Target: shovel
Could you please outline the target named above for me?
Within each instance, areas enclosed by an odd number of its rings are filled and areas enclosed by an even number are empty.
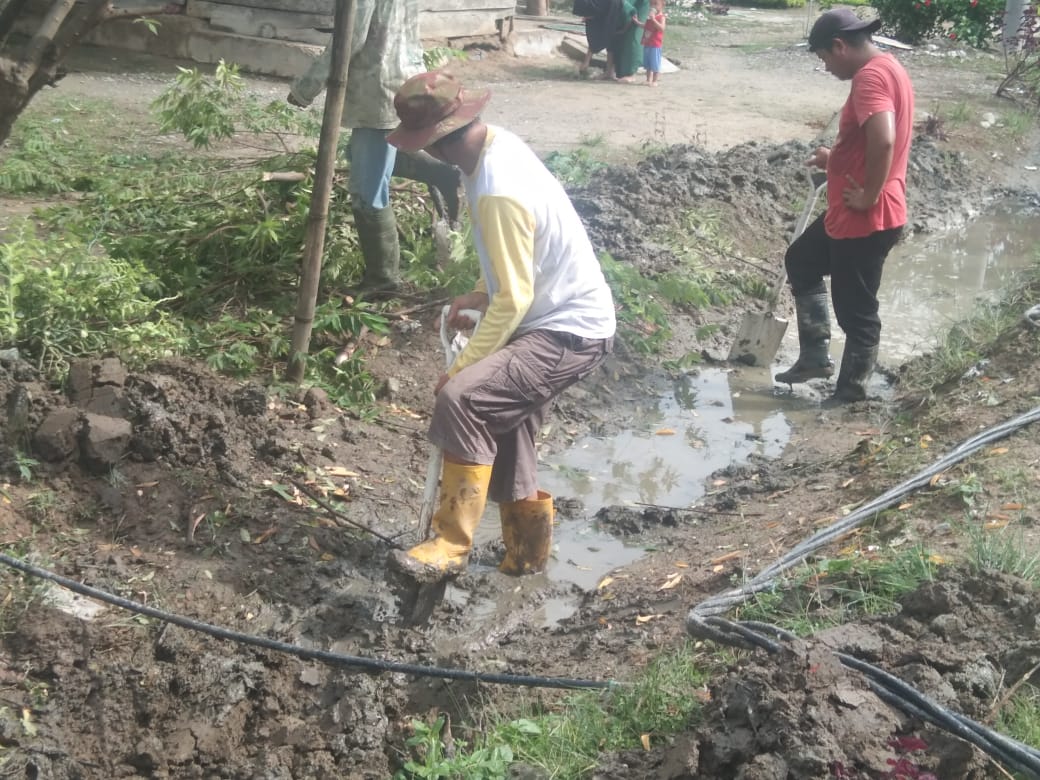
[[[440,578],[431,582],[417,581],[402,573],[393,576],[400,601],[400,613],[408,625],[421,625],[428,621],[433,611],[443,598],[446,590],[447,578]],[[429,539],[437,491],[442,470],[443,454],[440,448],[435,448],[429,457],[425,486],[419,516],[419,535],[421,540]],[[441,312],[440,335],[445,354],[446,367],[450,368],[456,357],[466,345],[468,338],[459,331],[449,337],[447,321],[450,306],[445,305]],[[472,321],[474,330],[479,323],[482,315],[478,310],[464,309],[459,313]]]
[[[749,314],[745,316],[729,353],[728,360],[751,366],[762,366],[769,365],[775,357],[788,326],[788,321],[776,316],[774,312],[781,292],[786,280],[786,267],[783,267],[777,282],[771,293],[767,310],[763,313]],[[826,187],[826,174],[822,171],[813,171],[810,175],[810,195],[795,226],[792,242],[798,238],[805,229],[819,196]]]

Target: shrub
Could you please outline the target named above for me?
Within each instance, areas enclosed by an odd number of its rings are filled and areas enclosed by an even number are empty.
[[[941,33],[977,48],[984,48],[999,30],[1003,17],[1005,0],[872,0],[872,5],[877,11],[886,32],[901,40],[912,43],[916,43]]]

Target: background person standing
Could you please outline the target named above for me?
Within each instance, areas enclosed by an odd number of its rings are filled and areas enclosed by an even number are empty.
[[[827,170],[827,209],[787,248],[785,263],[796,306],[800,353],[794,366],[776,375],[776,381],[790,384],[831,376],[834,368],[829,355],[830,327],[825,276],[831,276],[831,296],[837,321],[847,337],[832,401],[851,402],[866,399],[866,384],[876,362],[881,329],[877,296],[885,259],[901,235],[906,219],[906,171],[913,129],[914,97],[911,81],[903,66],[891,55],[878,50],[869,36],[881,26],[879,20],[863,20],[846,7],[823,12],[810,31],[808,45],[834,77],[851,81],[850,92],[841,114],[834,148],[819,147],[807,163]]]
[[[390,181],[393,174],[423,181],[438,188],[447,200],[449,220],[457,217],[459,181],[457,171],[428,157],[404,155],[399,159],[395,148],[386,142],[387,133],[399,122],[392,103],[397,89],[410,77],[425,70],[419,31],[417,0],[357,0],[344,106],[341,125],[351,131],[349,146],[351,206],[365,267],[363,278],[356,294],[373,296],[393,294],[400,286],[400,247],[395,216],[390,203]],[[331,42],[306,72],[291,85],[288,102],[300,107],[309,105],[325,87],[330,74]]]
[[[666,25],[666,16],[664,10],[664,0],[651,0],[651,9],[645,21],[641,23],[635,15],[632,20],[636,25],[643,28],[642,42],[643,50],[643,66],[646,72],[646,85],[655,87],[658,85],[662,59],[663,38]]]

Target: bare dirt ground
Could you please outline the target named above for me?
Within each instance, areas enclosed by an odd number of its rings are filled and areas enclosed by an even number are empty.
[[[371,345],[373,371],[393,388],[374,423],[345,416],[316,391],[282,398],[260,384],[235,383],[188,362],[170,362],[129,374],[113,361],[86,362],[66,389],[46,386],[24,362],[2,362],[0,389],[14,410],[3,429],[6,458],[26,438],[43,464],[32,481],[10,480],[0,502],[0,542],[30,561],[124,598],[241,632],[349,656],[493,672],[619,680],[685,638],[684,619],[690,606],[756,572],[839,512],[891,487],[881,452],[895,412],[914,417],[936,453],[1032,406],[1040,380],[1036,334],[1023,327],[1007,334],[982,375],[956,383],[934,399],[900,399],[895,410],[877,403],[820,413],[794,434],[782,458],[722,473],[702,512],[615,511],[632,537],[655,550],[615,575],[610,586],[579,593],[542,577],[514,580],[497,573],[498,542],[481,546],[456,589],[497,606],[477,615],[458,600],[441,605],[427,626],[404,626],[384,575],[385,543],[311,506],[291,485],[296,478],[344,503],[347,517],[407,544],[414,529],[428,454],[423,432],[441,357],[434,333],[404,324],[384,345]],[[470,723],[519,703],[552,707],[559,693],[368,671],[245,646],[109,608],[89,621],[57,607],[37,580],[3,572],[5,621],[0,660],[0,740],[6,772],[26,778],[388,778],[402,763],[408,722],[437,708]],[[734,19],[669,37],[683,68],[656,89],[579,79],[565,58],[516,59],[492,50],[453,66],[469,82],[495,91],[486,118],[517,130],[542,152],[593,147],[617,163],[572,194],[598,248],[651,273],[674,265],[674,250],[646,239],[684,208],[714,209],[742,258],[775,264],[805,188],[802,159],[842,102],[846,91],[801,48],[804,15],[734,12]],[[793,646],[781,660],[747,653],[705,693],[706,725],[637,753],[605,754],[593,776],[605,778],[880,778],[889,770],[893,735],[918,734],[930,747],[923,761],[940,779],[1000,776],[980,753],[885,706],[827,651],[834,647],[879,664],[969,717],[988,720],[995,700],[1040,661],[1034,594],[1024,583],[950,565],[893,616],[868,620]],[[936,230],[970,219],[1006,188],[1035,188],[1032,146],[978,126],[982,112],[1008,110],[992,94],[992,55],[949,56],[942,50],[902,54],[916,84],[920,119],[968,104],[970,118],[916,144],[910,188],[914,230]],[[554,452],[585,431],[616,428],[618,388],[651,394],[664,374],[622,349],[601,373],[561,399],[543,451]],[[168,65],[85,51],[80,69],[61,82],[61,94],[109,98],[140,116],[170,73]],[[718,309],[682,316],[667,357],[695,351],[719,360],[744,310]],[[887,521],[956,560],[959,545],[938,528],[958,507],[932,503],[930,513]],[[1011,440],[1023,490],[1040,491],[1040,445],[1029,431]],[[534,618],[545,601],[562,594],[580,599],[578,613],[549,629]],[[80,419],[77,439],[52,434],[56,414]],[[284,83],[257,79],[252,89],[282,96]],[[1028,530],[1037,519],[1027,506],[1013,520]],[[713,337],[697,338],[703,324],[722,325]],[[987,499],[997,508],[1011,499],[996,492]],[[4,203],[5,219],[25,205]],[[109,469],[112,447],[125,454]],[[678,572],[677,587],[659,586]]]

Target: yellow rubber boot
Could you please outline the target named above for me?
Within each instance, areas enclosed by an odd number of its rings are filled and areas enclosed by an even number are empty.
[[[466,568],[475,533],[486,505],[488,487],[492,469],[491,465],[463,465],[447,462],[443,463],[440,491],[440,504],[432,519],[431,525],[435,536],[406,551],[393,551],[392,558],[398,567],[421,581],[432,581],[459,573]]]
[[[552,495],[539,489],[537,500],[523,500],[500,504],[502,533],[506,554],[498,569],[508,575],[522,575],[542,572],[546,567],[551,548],[553,518],[554,514]]]

